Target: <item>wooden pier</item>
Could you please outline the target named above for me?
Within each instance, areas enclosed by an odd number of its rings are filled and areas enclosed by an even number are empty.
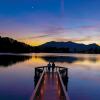
[[[69,97],[67,91],[68,75],[68,69],[63,67],[56,66],[55,71],[51,72],[48,71],[47,66],[43,66],[45,67],[41,67],[35,68],[35,78],[36,82],[35,84],[35,88],[30,99],[31,100],[69,100]],[[64,84],[65,81],[66,87]]]

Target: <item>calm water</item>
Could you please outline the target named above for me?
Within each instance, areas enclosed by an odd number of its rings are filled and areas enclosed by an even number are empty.
[[[77,54],[35,54],[17,55],[9,55],[11,54],[5,55],[1,55],[0,53],[0,100],[29,100],[31,96],[34,89],[34,68],[37,67],[45,65],[49,62],[47,61],[55,61],[55,64],[60,66],[68,68],[68,78],[69,76],[68,83],[68,92],[70,99],[71,100],[100,100],[100,55],[95,55]]]

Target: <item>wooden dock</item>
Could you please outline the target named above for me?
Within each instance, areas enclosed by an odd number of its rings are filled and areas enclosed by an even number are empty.
[[[35,90],[34,90],[30,99],[31,100],[69,100],[69,97],[65,87],[61,76],[61,73],[65,73],[63,74],[65,75],[66,75],[68,79],[67,70],[67,69],[63,67],[60,67],[56,66],[56,68],[54,72],[50,72],[48,71],[46,66],[44,67],[40,67],[37,69],[35,70],[40,70],[38,71],[40,72],[36,71],[37,76],[35,76],[37,80],[38,76],[38,74],[41,73],[40,76],[40,77],[36,85]],[[62,74],[62,76],[64,75]]]

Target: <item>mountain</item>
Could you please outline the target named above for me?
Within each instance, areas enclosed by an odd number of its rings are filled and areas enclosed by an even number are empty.
[[[54,41],[48,42],[39,46],[33,47],[24,43],[18,41],[10,38],[8,37],[0,37],[0,53],[30,53],[34,52],[39,53],[41,52],[42,54],[42,52],[47,53],[89,53],[96,54],[100,54],[100,46],[99,46],[96,44],[95,43],[87,45],[83,44],[75,43],[70,41],[68,42],[56,42]]]
[[[35,49],[38,53],[38,51],[43,52],[50,52],[65,53],[100,53],[100,46],[98,46],[98,45],[93,43],[93,44],[86,45],[84,44],[75,43],[70,41],[68,42],[60,42],[50,41],[52,42],[48,42],[37,47]]]
[[[52,42],[48,42],[45,44],[41,45],[41,47],[50,47],[63,48],[68,48],[66,47],[73,48],[80,48],[80,49],[85,47],[87,45],[75,43],[70,41],[68,42],[60,42],[50,41]]]
[[[0,37],[0,53],[28,53],[33,51],[33,47],[30,46],[24,43],[20,42],[17,41],[8,37]]]

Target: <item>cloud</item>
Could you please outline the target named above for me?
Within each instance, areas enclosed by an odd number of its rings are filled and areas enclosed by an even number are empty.
[[[98,25],[87,25],[85,26],[80,26],[80,29],[87,30],[98,30],[96,29],[100,28],[100,26]]]
[[[79,38],[55,38],[56,41],[61,41],[65,42],[70,41],[77,42],[88,41],[92,40],[92,37],[88,36],[89,37]]]
[[[18,38],[19,40],[32,39],[42,38],[50,36],[50,34],[45,35],[47,34],[43,35],[41,35],[37,36],[39,35],[35,36],[27,37],[22,38]]]
[[[23,40],[24,39],[34,39],[48,37],[53,37],[54,35],[54,37],[58,35],[59,34],[64,34],[62,33],[66,30],[64,28],[55,26],[49,26],[47,29],[43,30],[40,32],[33,34],[33,36],[21,38],[18,38]]]

